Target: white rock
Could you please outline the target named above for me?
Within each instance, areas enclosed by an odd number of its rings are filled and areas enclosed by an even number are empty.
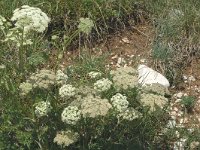
[[[187,76],[185,75],[183,75],[183,79],[186,80],[187,80]]]
[[[185,93],[180,92],[174,95],[176,96],[176,97],[180,99],[184,94]]]
[[[117,61],[117,64],[120,65],[126,62],[124,59],[124,58],[119,57]]]
[[[177,115],[176,111],[171,111],[170,114],[172,116],[176,116]]]
[[[146,61],[146,59],[141,59],[140,61],[141,63],[145,63]]]
[[[171,116],[171,119],[176,120],[178,118],[175,116]]]
[[[122,38],[122,41],[125,43],[130,44],[130,42],[128,38],[127,37],[123,37],[125,38]]]
[[[179,103],[181,100],[182,99],[176,99],[175,103]]]
[[[151,84],[156,83],[158,83],[166,87],[169,87],[170,85],[168,80],[161,74],[154,70],[150,68],[145,65],[139,65],[138,68],[139,80],[138,82],[143,85]]]
[[[178,108],[176,107],[174,107],[174,111],[178,112]]]
[[[188,80],[191,81],[195,81],[197,79],[193,78],[195,77],[191,75],[191,76],[188,77]]]

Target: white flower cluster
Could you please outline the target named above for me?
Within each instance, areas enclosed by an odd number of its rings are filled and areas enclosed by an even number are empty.
[[[22,29],[25,32],[23,33],[28,33],[30,31],[43,32],[48,26],[49,21],[50,23],[50,19],[43,11],[42,13],[41,9],[35,7],[31,7],[27,5],[24,5],[20,8],[18,8],[14,10],[13,15],[11,19],[12,21],[16,22],[15,25],[18,28]]]
[[[94,97],[93,95],[89,95],[87,96],[82,99],[81,110],[83,117],[90,117],[95,118],[97,116],[105,116],[108,112],[111,107],[112,109],[112,106],[107,99],[102,99],[99,97]]]
[[[21,95],[25,96],[26,95],[30,92],[33,88],[32,84],[27,82],[24,82],[20,84],[19,88],[21,92]]]
[[[84,33],[89,34],[94,26],[94,24],[92,20],[88,18],[80,18],[80,22],[78,26],[78,29],[82,32]]]
[[[57,133],[55,138],[54,139],[54,143],[56,143],[61,146],[64,147],[68,146],[73,143],[77,141],[79,136],[78,133],[75,132],[75,133],[69,130],[65,131],[61,131]]]
[[[54,72],[50,70],[43,69],[37,72],[38,73],[33,73],[26,82],[21,83],[19,87],[21,93],[19,93],[23,96],[27,95],[30,91],[36,88],[48,89],[50,87],[55,84],[55,74]]]
[[[51,108],[50,102],[45,101],[47,102],[42,101],[41,102],[34,104],[36,105],[35,108],[35,113],[38,118],[44,116],[48,116],[46,115],[50,112]]]
[[[68,78],[68,76],[61,70],[57,70],[56,75],[56,80],[58,84],[65,84]]]
[[[30,77],[28,81],[30,83],[32,83],[34,88],[39,87],[37,88],[42,88],[47,89],[51,86],[55,84],[55,81],[56,77],[54,72],[50,70],[44,69],[41,70],[37,73],[33,73]]]
[[[102,74],[99,72],[92,71],[88,73],[88,76],[93,79],[94,79],[101,76]]]
[[[130,67],[121,67],[119,68],[115,69],[117,70],[113,70],[109,73],[113,76],[113,80],[114,86],[117,90],[123,89],[127,90],[126,89],[130,87],[131,88],[133,88],[137,86],[138,85],[138,81],[137,72],[134,68]]]
[[[144,85],[146,86],[142,87],[143,91],[147,93],[154,93],[152,94],[156,93],[163,96],[166,94],[169,95],[170,93],[167,87],[164,86],[158,83],[154,83],[150,85]]]
[[[62,113],[61,116],[62,121],[68,124],[75,125],[77,121],[81,118],[81,111],[77,108],[79,107],[73,106],[69,106],[65,108]]]
[[[112,96],[111,101],[112,105],[115,107],[118,112],[122,112],[126,110],[128,108],[129,102],[127,101],[127,97],[122,95],[123,94],[117,93],[116,95]]]
[[[62,98],[66,97],[64,98],[69,98],[75,95],[76,93],[76,88],[69,84],[65,84],[67,85],[63,85],[59,90],[59,94]]]
[[[124,111],[119,113],[117,116],[118,117],[123,119],[124,120],[132,121],[133,120],[140,117],[139,111],[138,113],[134,108],[128,108],[128,109]]]
[[[98,92],[102,92],[110,89],[112,84],[112,82],[108,79],[102,78],[104,79],[101,79],[95,82],[94,85],[94,89],[98,91]]]
[[[146,94],[147,93],[142,93],[141,96],[141,100],[140,98],[141,103],[145,106],[149,106],[150,107],[150,111],[155,111],[156,106],[160,106],[158,107],[162,108],[167,104],[168,100],[168,99],[163,96],[159,95],[155,95],[150,93]]]
[[[33,43],[30,38],[29,40],[26,35],[27,34],[24,34],[21,32],[16,28],[11,28],[13,29],[10,29],[6,35],[6,39],[5,37],[4,42],[7,42],[8,41],[16,43],[17,47],[20,47],[21,45],[25,46],[23,45],[31,45]]]
[[[3,30],[5,29],[4,25],[6,21],[6,19],[2,16],[0,14],[0,29]]]

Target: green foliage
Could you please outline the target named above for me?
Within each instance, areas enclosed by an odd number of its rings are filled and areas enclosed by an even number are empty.
[[[43,64],[45,61],[44,57],[42,53],[35,53],[37,54],[32,54],[31,56],[26,59],[28,59],[28,63],[31,65],[36,66],[40,64]]]
[[[127,120],[116,117],[119,112],[111,108],[105,116],[99,116],[94,118],[82,116],[75,126],[62,122],[61,116],[63,109],[74,103],[80,108],[79,100],[83,100],[84,96],[88,94],[80,94],[69,98],[70,99],[60,97],[59,93],[60,85],[56,83],[56,74],[54,74],[58,69],[64,54],[72,43],[78,39],[80,43],[85,40],[91,42],[121,26],[127,25],[128,20],[133,14],[142,9],[139,4],[144,4],[153,17],[156,17],[155,23],[157,36],[153,51],[154,58],[166,61],[171,58],[175,51],[168,47],[168,42],[175,42],[181,39],[182,36],[191,37],[193,41],[198,40],[199,26],[199,13],[200,3],[193,0],[180,3],[174,0],[167,1],[151,0],[95,0],[61,0],[57,1],[53,0],[9,0],[5,1],[0,1],[0,11],[2,16],[5,16],[8,22],[14,24],[9,19],[12,15],[13,10],[25,4],[41,8],[51,19],[51,23],[46,33],[29,35],[32,41],[32,45],[22,45],[24,38],[19,43],[20,47],[16,47],[15,43],[4,41],[8,30],[14,28],[13,24],[0,33],[1,37],[0,42],[1,46],[0,57],[0,103],[0,149],[53,149],[63,149],[60,143],[56,143],[54,140],[58,132],[70,130],[79,134],[79,139],[64,149],[88,149],[92,150],[101,149],[156,149],[166,141],[155,141],[155,138],[165,125],[167,119],[166,110],[158,107],[155,112],[149,112],[148,109],[141,104],[140,99],[141,89],[137,87],[117,90],[113,85],[109,90],[97,94],[93,92],[93,84],[100,78],[92,79],[88,76],[88,72],[95,71],[102,73],[101,78],[107,78],[112,82],[112,77],[105,66],[106,55],[95,57],[91,55],[91,50],[80,51],[79,56],[73,60],[72,65],[66,68],[64,72],[69,77],[65,84],[73,84],[79,91],[79,87],[84,86],[92,87],[88,93],[101,99],[107,99],[109,103],[113,95],[120,93],[126,96],[129,103],[128,107],[135,109],[140,115],[136,118],[132,120]],[[51,111],[45,112],[45,105],[42,112],[46,115],[38,117],[35,112],[36,106],[40,102],[49,102],[51,105]],[[43,77],[40,73],[40,78],[34,74],[30,80],[30,77],[33,73],[42,68],[48,68],[47,63],[52,63],[54,69],[51,74],[46,73]],[[193,107],[195,102],[193,97],[187,97],[182,99],[182,103],[189,109]],[[23,95],[20,87],[21,83],[29,81],[32,89]],[[57,57],[51,62],[47,62],[51,56],[53,51]],[[178,13],[175,11],[175,18],[169,16],[170,12],[178,9]],[[37,84],[42,82],[50,86],[39,87]],[[53,78],[53,82],[48,80],[49,77]],[[88,92],[85,87],[83,92]],[[51,36],[51,40],[47,41]]]
[[[189,111],[190,110],[194,107],[195,103],[196,102],[195,97],[191,96],[185,96],[181,98],[181,104],[183,104],[185,108]]]

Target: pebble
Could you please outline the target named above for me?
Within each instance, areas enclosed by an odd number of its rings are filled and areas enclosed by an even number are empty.
[[[200,143],[198,141],[194,141],[190,143],[190,148],[191,150],[196,149],[198,148],[196,147],[198,147]]]
[[[183,75],[183,79],[186,80],[187,80],[187,76],[185,75]]]
[[[179,131],[175,131],[175,135],[177,136],[178,139],[180,136],[180,135]]]
[[[178,98],[181,98],[184,94],[185,93],[180,92],[174,95]]]
[[[172,111],[171,113],[170,111],[170,115],[175,116],[177,115],[176,111]]]
[[[193,77],[192,75],[188,77],[188,80],[191,81],[196,81],[196,78],[195,80],[194,75]]]
[[[145,63],[146,61],[146,59],[141,59],[140,61],[141,63]]]
[[[127,37],[124,37],[123,39],[122,37],[122,41],[125,43],[129,44],[130,42]]]
[[[176,120],[176,116],[171,116],[171,119]]]
[[[176,107],[174,107],[174,111],[178,112],[178,108]]]
[[[183,114],[179,112],[177,115],[177,116],[181,117],[182,115]]]
[[[175,103],[179,103],[181,100],[182,99],[177,99],[175,102]]]
[[[195,129],[191,128],[186,129],[191,133],[195,132],[194,131],[194,130]]]
[[[121,65],[120,64],[127,62],[123,59],[125,58],[119,57],[117,63],[117,64]]]

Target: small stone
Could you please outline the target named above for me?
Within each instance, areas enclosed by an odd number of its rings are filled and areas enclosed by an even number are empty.
[[[177,99],[175,102],[175,103],[179,103],[181,100],[182,99]]]
[[[190,143],[190,149],[192,150],[196,149],[199,145],[200,143],[198,141],[194,141]]]
[[[181,117],[183,115],[180,113],[178,113],[177,116]]]
[[[173,111],[169,113],[171,114],[170,115],[174,116],[178,115],[176,113],[176,111]]]
[[[145,63],[146,61],[146,59],[141,59],[140,61],[141,63]]]
[[[125,43],[130,44],[130,42],[128,38],[127,37],[123,37],[125,38],[122,38],[122,41]]]
[[[125,64],[124,67],[127,67],[129,65]]]
[[[179,131],[175,131],[175,135],[177,136],[178,139],[180,136],[180,135]]]
[[[184,119],[182,117],[179,122],[181,123],[179,124],[183,124],[184,123]]]
[[[171,119],[176,120],[176,116],[171,116]]]
[[[119,57],[117,63],[117,64],[121,65],[120,64],[127,62],[124,60],[124,58]]]
[[[118,55],[115,55],[110,58],[112,59],[114,59],[118,58]]]
[[[174,107],[174,111],[178,112],[178,108],[176,107]]]
[[[174,95],[178,98],[181,98],[184,94],[185,93],[180,92]]]
[[[183,79],[186,80],[187,80],[187,76],[185,75],[183,75]]]
[[[129,63],[130,66],[132,63],[132,59]]]
[[[196,78],[195,80],[194,75],[193,77],[192,75],[188,77],[188,80],[191,81],[196,81]]]
[[[194,130],[195,129],[191,128],[186,129],[191,133],[195,132],[194,131]]]

